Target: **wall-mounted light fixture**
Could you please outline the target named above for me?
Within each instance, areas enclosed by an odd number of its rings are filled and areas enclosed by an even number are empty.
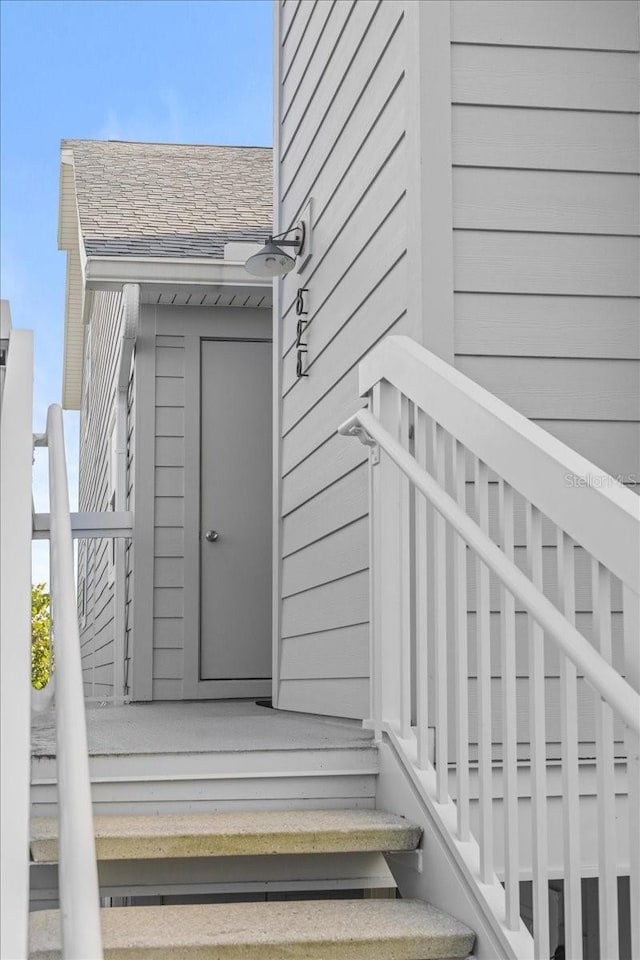
[[[264,247],[246,261],[245,268],[252,275],[264,278],[273,278],[283,276],[294,268],[297,258],[304,250],[305,236],[305,225],[303,221],[277,236],[270,236]],[[283,251],[280,247],[291,247],[295,250],[293,257]],[[295,234],[293,239],[283,239],[291,234]]]

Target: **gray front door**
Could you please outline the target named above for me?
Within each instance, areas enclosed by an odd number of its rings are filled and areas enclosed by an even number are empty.
[[[251,695],[256,689],[255,681],[271,677],[272,409],[271,342],[251,340],[203,340],[201,349],[200,606],[200,681],[248,681],[244,690],[242,684],[234,685],[235,696]]]

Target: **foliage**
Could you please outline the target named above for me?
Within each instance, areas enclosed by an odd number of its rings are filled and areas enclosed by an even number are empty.
[[[46,591],[44,583],[32,585],[32,685],[37,689],[41,689],[46,686],[53,669],[53,652],[50,634],[51,619],[50,614],[50,594]]]

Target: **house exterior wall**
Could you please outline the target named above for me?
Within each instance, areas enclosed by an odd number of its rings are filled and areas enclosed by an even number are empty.
[[[505,3],[453,1],[451,5],[452,192],[455,366],[600,467],[640,491],[640,418],[639,229],[640,211],[638,137],[638,7],[637,2]],[[517,619],[518,729],[519,742],[528,740],[527,651],[526,614]],[[547,740],[560,742],[560,664],[553,650],[546,650]],[[592,637],[591,569],[586,555],[576,552],[577,625],[586,637]],[[595,739],[594,703],[586,687],[580,690],[580,736],[585,745]],[[623,671],[621,594],[614,584],[612,628],[615,665]],[[553,533],[549,530],[543,557],[546,591],[550,591],[556,565]],[[477,721],[474,643],[470,643],[470,725],[473,730]],[[494,689],[499,703],[499,615],[494,614]],[[517,538],[523,565],[526,541],[523,516]],[[494,723],[494,743],[501,739],[501,716]],[[497,487],[492,483],[490,495],[497,516]],[[475,613],[469,615],[470,638],[475,636]],[[499,611],[499,597],[494,596],[491,610]]]
[[[604,469],[629,481],[640,463],[638,439],[640,330],[638,324],[640,199],[638,182],[638,7],[636,1],[584,2],[579,4],[535,2],[502,3],[455,0],[451,5],[454,270],[456,367]]]
[[[96,292],[93,298],[89,323],[85,331],[84,378],[80,422],[79,471],[79,509],[83,512],[111,510],[111,437],[115,427],[115,403],[122,317],[122,301],[120,292]],[[78,589],[81,651],[85,696],[109,700],[114,694],[114,593],[115,589],[112,540],[80,540],[78,544]]]
[[[476,0],[434,4],[340,0],[333,5],[289,0],[275,5],[276,93],[275,113],[276,222],[280,231],[295,223],[310,196],[313,202],[313,254],[301,273],[291,272],[280,284],[276,299],[279,417],[276,553],[280,581],[275,596],[278,684],[274,692],[279,707],[364,717],[368,710],[368,542],[366,450],[335,435],[336,426],[359,406],[356,373],[358,360],[387,332],[407,332],[610,473],[636,483],[640,471],[638,285],[638,4],[633,0],[580,3]],[[309,377],[296,378],[296,292],[307,287],[308,322],[304,332]],[[589,570],[579,571],[580,613],[589,611]]]
[[[124,595],[125,609],[124,618],[123,677],[123,694],[128,697],[130,693],[131,664],[133,635],[133,600],[134,578],[134,543],[133,538],[128,538],[124,545]],[[131,367],[127,393],[127,419],[126,423],[127,441],[127,478],[125,507],[128,512],[135,513],[135,445],[134,441],[135,425],[135,394],[136,380],[135,373],[136,369],[134,360]]]
[[[405,87],[403,51],[406,42],[403,3],[339,2],[334,4],[288,3],[277,10],[278,86],[276,163],[277,221],[281,230],[295,222],[309,195],[313,200],[313,255],[302,274],[290,273],[281,284],[276,332],[280,405],[280,524],[277,538],[281,581],[279,610],[279,683],[275,694],[279,708],[358,717],[366,715],[368,704],[368,543],[366,450],[335,436],[336,426],[363,404],[357,392],[357,363],[374,343],[389,332],[408,332],[407,312]],[[306,286],[310,321],[305,331],[307,377],[296,377],[296,292]]]
[[[132,659],[129,690],[132,700],[173,700],[208,695],[198,684],[199,616],[199,530],[200,348],[201,338],[271,337],[270,311],[263,309],[141,305],[135,362],[135,387],[130,415],[137,436],[132,452],[135,493],[134,534],[130,569],[135,563],[135,601],[127,616],[128,655]]]

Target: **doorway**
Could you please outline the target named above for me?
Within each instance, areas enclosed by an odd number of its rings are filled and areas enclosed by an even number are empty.
[[[271,663],[272,545],[272,348],[270,340],[221,338],[200,340],[200,605],[199,685],[202,696],[227,697],[231,688],[235,697],[262,695],[270,693]]]

